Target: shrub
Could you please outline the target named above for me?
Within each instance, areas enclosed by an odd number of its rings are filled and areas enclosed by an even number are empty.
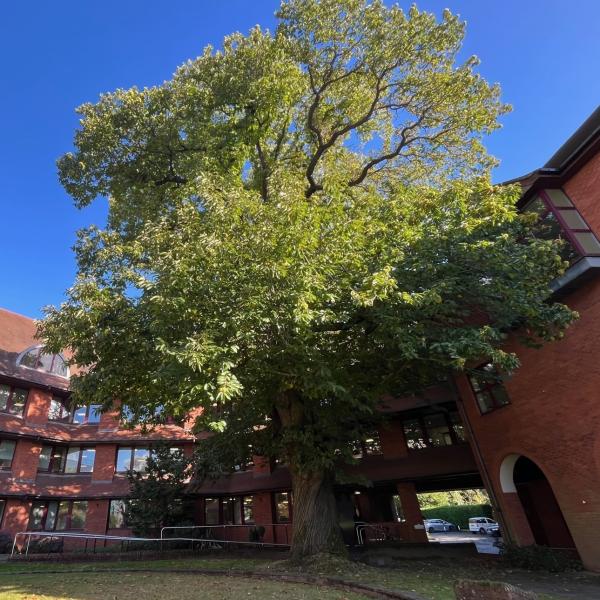
[[[54,538],[48,537],[36,540],[32,540],[29,545],[29,553],[47,554],[48,553],[60,553],[63,551],[64,541],[62,538]]]
[[[530,570],[542,570],[555,573],[570,570],[582,570],[583,566],[573,551],[553,548],[538,545],[520,546],[512,544],[503,544],[501,547],[501,556],[510,566]]]
[[[425,519],[437,518],[446,520],[457,525],[462,529],[468,529],[468,519],[472,517],[488,517],[492,518],[492,509],[490,505],[486,504],[478,504],[474,505],[460,505],[452,506],[450,505],[427,509],[422,509],[421,511]]]

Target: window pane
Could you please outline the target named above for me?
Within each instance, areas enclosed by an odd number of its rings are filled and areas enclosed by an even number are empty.
[[[87,407],[83,406],[84,407],[77,407],[74,413],[73,420],[72,422],[76,424],[81,424],[85,423],[86,417]]]
[[[381,444],[378,430],[372,432],[370,432],[364,441],[364,445],[365,451],[367,455],[375,455],[382,454]]]
[[[39,457],[38,470],[43,471],[48,471],[50,467],[51,458],[52,454],[52,446],[43,446]]]
[[[44,529],[49,530],[53,530],[55,526],[58,509],[58,501],[50,501],[47,506],[47,510],[46,517],[44,525]]]
[[[8,400],[10,395],[10,390],[11,390],[10,386],[4,384],[0,384],[0,411],[7,411]]]
[[[452,412],[450,412],[449,417],[456,437],[459,442],[466,442],[466,438],[464,426],[461,419],[459,414],[456,410]]]
[[[49,420],[60,421],[68,421],[70,415],[69,411],[65,405],[63,400],[56,397],[51,399],[51,404],[48,416]]]
[[[14,388],[9,408],[9,413],[16,415],[22,415],[28,394],[28,390],[23,389],[19,388]]]
[[[409,449],[422,449],[427,447],[427,446],[423,432],[419,419],[411,419],[403,422],[404,433],[407,445]]]
[[[62,447],[53,447],[52,452],[51,458],[50,471],[54,473],[62,472],[64,470],[66,455],[66,448]]]
[[[14,440],[2,440],[0,443],[0,467],[10,467],[12,462],[13,457],[16,443]]]
[[[111,500],[110,504],[109,515],[109,528],[122,528],[126,526],[125,517],[126,504],[124,500]]]
[[[395,521],[404,523],[405,519],[401,502],[399,495],[393,495],[391,500],[392,506],[392,513]]]
[[[571,202],[561,189],[546,189],[545,191],[550,198],[553,205],[557,207],[568,207],[573,206]]]
[[[149,450],[146,448],[135,448],[134,452],[133,471],[144,472],[146,471],[146,465],[149,454]]]
[[[94,468],[95,456],[95,448],[83,448],[81,454],[81,459],[80,472],[85,473],[89,473],[93,472]]]
[[[600,254],[600,244],[592,232],[575,232],[573,234],[583,249],[586,254]]]
[[[83,529],[85,525],[88,502],[86,501],[73,501],[71,521],[70,529]]]
[[[215,525],[219,524],[219,500],[215,498],[205,498],[205,525]]]
[[[560,210],[560,215],[564,220],[567,226],[572,229],[589,229],[578,212],[575,210]]]
[[[275,499],[276,519],[278,523],[282,523],[289,522],[290,518],[289,493],[285,492],[275,493]]]
[[[244,524],[254,524],[253,507],[253,496],[247,496],[243,498],[243,508]]]
[[[36,369],[40,367],[40,363],[38,359],[40,351],[39,347],[30,350],[25,354],[22,357],[20,361],[20,365]]]
[[[5,500],[0,500],[0,523],[2,523],[4,513],[6,502]]]
[[[46,507],[46,503],[37,501],[33,502],[28,527],[28,529],[33,530],[37,530],[42,528],[43,518],[45,513]]]
[[[68,517],[70,505],[70,501],[61,501],[58,507],[58,511],[56,521],[56,530],[63,530],[67,529],[68,525]]]
[[[447,422],[446,423],[445,415],[440,413],[441,414],[429,415],[424,417],[424,422],[430,444],[434,446],[447,446],[452,444],[452,440]]]
[[[100,422],[101,412],[100,413],[101,406],[99,405],[91,405],[89,408],[89,412],[88,423],[98,423]]]
[[[52,366],[52,373],[64,377],[68,377],[68,369],[66,364],[63,358],[59,355],[54,355],[54,358]]]
[[[76,473],[78,468],[79,457],[80,451],[80,447],[72,447],[68,449],[66,461],[65,472],[68,473]]]
[[[479,392],[475,395],[480,409],[482,413],[487,413],[494,409],[494,403],[490,393],[486,391],[484,392]]]
[[[131,468],[131,464],[132,448],[128,447],[123,447],[118,449],[116,471],[119,472],[128,472]]]
[[[233,515],[234,509],[234,498],[222,498],[222,506],[223,524],[233,524],[234,519]]]
[[[494,398],[496,408],[497,407],[506,405],[510,403],[508,395],[503,385],[499,384],[492,389],[492,394]]]

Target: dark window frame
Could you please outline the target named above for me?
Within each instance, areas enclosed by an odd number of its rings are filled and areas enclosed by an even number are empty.
[[[17,440],[6,438],[0,438],[0,443],[5,442],[13,442],[13,448],[10,463],[6,465],[0,465],[0,471],[4,470],[6,471],[11,470],[14,459],[14,458],[16,451]]]
[[[475,368],[467,377],[477,406],[482,416],[492,413],[511,404],[510,398],[506,389],[502,382],[500,374],[494,369],[495,375],[491,376],[487,382],[482,375],[477,374],[483,372],[490,363],[484,363]],[[480,395],[491,399],[491,408],[484,408],[481,400]],[[502,389],[502,393],[498,394],[498,389]],[[504,399],[500,399],[503,395]]]
[[[293,505],[292,494],[290,490],[282,491],[273,492],[272,494],[273,522],[277,524],[289,524],[293,523]],[[277,507],[278,506],[277,499],[277,495],[283,495],[284,493],[287,497],[288,515],[287,520],[281,520]]]
[[[15,386],[8,383],[0,382],[0,386],[3,386],[9,389],[9,393],[8,397],[6,401],[6,408],[0,408],[0,413],[7,414],[21,418],[23,418],[25,414],[29,397],[30,388]],[[14,396],[16,391],[20,391],[25,392],[25,397],[22,408],[20,412],[16,412],[10,409],[14,406]]]
[[[51,456],[48,467],[47,469],[41,469],[38,461],[38,473],[54,474],[67,475],[90,475],[93,473],[95,466],[95,455],[96,447],[91,445],[70,445],[66,446],[61,444],[44,444],[41,448],[47,447],[51,448]],[[91,471],[81,471],[82,458],[84,450],[94,450],[94,465]],[[69,451],[75,448],[79,448],[78,457],[77,470],[73,472],[67,472],[66,469]],[[65,449],[64,457],[61,461],[61,465],[58,471],[53,469],[55,459],[54,452],[56,448]]]
[[[75,499],[71,500],[59,499],[52,499],[48,500],[37,500],[32,503],[29,513],[28,527],[26,528],[30,531],[83,531],[87,522],[87,514],[89,507],[89,501],[86,499]],[[73,508],[76,503],[86,503],[85,517],[85,521],[82,527],[72,527],[72,522]],[[34,509],[37,505],[43,505],[43,513],[40,528],[35,529],[31,528],[31,523]],[[62,503],[68,503],[68,509],[66,519],[66,527],[57,530],[57,525],[60,513],[60,508]],[[46,523],[48,515],[48,509],[51,502],[56,502],[56,512],[52,528],[46,528]]]
[[[254,503],[255,494],[243,494],[245,495],[223,496],[220,497],[212,496],[204,498],[204,503],[203,518],[205,526],[243,525],[254,525],[256,522],[254,515],[255,508]],[[207,500],[216,501],[218,504],[218,523],[209,524],[207,517]],[[247,498],[252,500],[252,510],[253,516],[251,521],[246,519],[244,507],[244,502]],[[236,511],[236,503],[239,510],[238,515],[232,512],[232,519],[226,519],[226,512],[225,505],[229,503],[232,508],[232,511]],[[235,520],[239,518],[239,523]]]
[[[52,398],[48,414],[48,422],[60,423],[78,426],[87,425],[98,425],[100,422],[101,414],[98,409],[102,406],[98,404],[82,405],[73,405],[69,406],[70,402],[66,399],[55,395]],[[51,417],[52,411],[52,402],[57,402],[65,409],[68,411],[68,415],[64,417],[56,419]],[[80,422],[74,422],[75,414],[81,409],[85,409],[84,420]],[[93,410],[96,416],[97,414],[97,420],[89,420]]]
[[[403,433],[406,446],[409,452],[424,450],[430,448],[446,447],[458,445],[462,445],[469,442],[467,439],[461,440],[457,434],[455,426],[463,423],[458,410],[449,410],[447,411],[440,411],[403,417],[402,422]],[[437,445],[433,443],[428,431],[428,428],[425,422],[426,417],[439,416],[443,416],[451,439],[451,444]],[[408,441],[404,424],[409,421],[418,421],[418,425],[421,431],[423,441],[426,447],[409,447]],[[450,414],[458,414],[461,423],[453,423]]]
[[[62,354],[44,352],[44,349],[42,345],[33,346],[22,352],[18,359],[18,366],[29,369],[67,379],[70,377],[70,370],[66,360]],[[23,360],[26,356],[33,355],[34,351],[38,351],[35,354],[35,360],[40,362],[40,356],[51,356],[51,360],[49,369],[42,368],[25,364],[23,364]],[[57,372],[54,369],[57,359],[61,361],[65,374]]]

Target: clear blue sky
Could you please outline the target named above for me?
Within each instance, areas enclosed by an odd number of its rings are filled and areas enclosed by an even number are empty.
[[[133,86],[150,86],[169,78],[177,65],[200,54],[205,44],[219,45],[224,35],[235,30],[246,31],[256,23],[272,28],[278,0],[104,0],[97,2],[82,0],[25,0],[3,4],[0,34],[0,306],[37,318],[43,305],[59,303],[74,277],[75,267],[71,250],[77,228],[92,222],[102,223],[105,208],[99,204],[83,211],[76,210],[58,183],[54,160],[70,148],[77,121],[73,108],[86,101],[94,101],[101,92]],[[493,178],[499,182],[540,167],[600,102],[600,4],[599,0],[421,0],[417,6],[440,14],[446,5],[468,22],[465,54],[477,54],[482,60],[480,71],[488,80],[502,84],[504,100],[512,104],[515,111],[503,119],[504,128],[488,139],[489,150],[502,161]]]

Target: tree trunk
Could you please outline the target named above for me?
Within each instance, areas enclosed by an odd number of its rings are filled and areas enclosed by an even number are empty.
[[[345,555],[346,551],[341,534],[335,497],[331,477],[324,473],[296,474],[292,473],[293,495],[293,537],[290,557],[292,561],[301,561],[315,554],[322,553]]]

